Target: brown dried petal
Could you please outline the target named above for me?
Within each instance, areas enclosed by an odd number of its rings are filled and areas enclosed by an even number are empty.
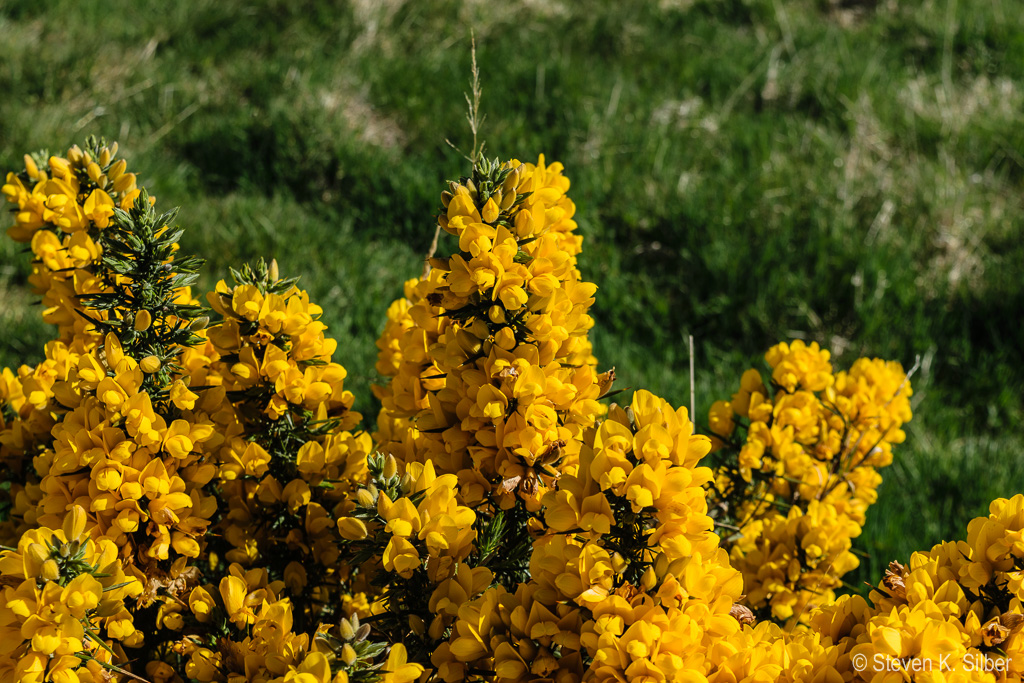
[[[605,396],[611,388],[616,378],[615,368],[614,367],[603,373],[600,373],[597,377],[597,382],[601,396]]]
[[[906,590],[905,579],[908,574],[906,567],[893,560],[889,565],[881,584],[890,594],[894,598],[901,600],[906,600]]]
[[[525,476],[520,483],[520,491],[529,496],[533,496],[537,491],[539,482],[535,471],[531,468],[527,472]]]
[[[518,378],[520,372],[514,367],[507,367],[498,372],[498,377],[501,379],[511,378],[512,379]]]
[[[1012,631],[1018,628],[1024,621],[1024,615],[1013,613],[1004,613],[998,617],[1001,625]]]
[[[1010,629],[1000,623],[999,617],[992,619],[982,627],[981,632],[985,646],[995,646],[1004,642],[1010,633]]]
[[[557,463],[562,457],[562,450],[566,444],[565,440],[560,439],[551,443],[538,459],[539,464],[548,464]]]
[[[740,624],[751,625],[756,622],[753,612],[748,607],[738,604],[734,604],[730,610],[730,615],[737,620]]]

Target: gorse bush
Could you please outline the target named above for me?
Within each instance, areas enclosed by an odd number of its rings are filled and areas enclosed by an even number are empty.
[[[759,617],[783,622],[808,619],[812,607],[831,603],[842,576],[859,564],[851,550],[851,539],[860,534],[867,507],[874,502],[881,478],[876,469],[892,463],[892,445],[906,439],[901,427],[911,417],[909,380],[897,363],[861,358],[847,371],[834,374],[827,351],[799,340],[774,346],[765,356],[771,373],[767,386],[758,371],[748,369],[731,401],[719,401],[712,405],[709,422],[715,444],[716,476],[708,495],[711,514],[723,529],[722,545],[730,550],[732,564],[744,574],[746,602]]]
[[[994,680],[990,669],[1019,680],[1024,566],[1024,496],[993,502],[991,515],[970,524],[967,542],[943,544],[890,568],[870,597],[834,596],[843,575],[858,563],[850,549],[910,413],[908,376],[898,364],[861,358],[848,371],[834,371],[827,352],[799,341],[776,345],[766,355],[769,373],[746,372],[735,395],[710,410],[711,438],[695,433],[692,415],[643,389],[628,398],[613,387],[614,371],[600,372],[588,338],[596,289],[576,268],[582,243],[560,163],[480,161],[442,193],[438,227],[450,236],[389,308],[379,346],[376,430],[365,431],[316,303],[272,262],[241,267],[203,298],[192,293],[201,260],[180,254],[173,212],[161,214],[112,146],[93,139],[61,156],[30,155],[2,188],[14,208],[10,237],[31,247],[32,281],[55,333],[40,364],[4,371],[0,383],[0,455],[4,494],[0,565],[0,679],[20,682],[309,683],[444,681],[831,681],[904,679],[912,661],[933,663],[927,679]],[[864,658],[904,667],[885,670],[862,666]]]

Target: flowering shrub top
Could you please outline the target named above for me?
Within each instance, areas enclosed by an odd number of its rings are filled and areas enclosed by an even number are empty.
[[[711,408],[709,420],[717,452],[718,467],[710,492],[715,518],[734,533],[725,535],[724,544],[730,551],[733,565],[743,572],[747,604],[759,618],[771,618],[781,623],[806,622],[813,607],[833,602],[842,576],[860,563],[851,550],[851,539],[860,534],[868,506],[875,501],[881,478],[877,470],[892,463],[892,446],[905,440],[901,426],[911,418],[909,398],[912,392],[905,373],[897,363],[861,358],[847,371],[833,373],[828,352],[798,340],[773,346],[765,356],[771,373],[768,390],[758,371],[748,369],[731,401],[717,401]]]
[[[594,320],[587,314],[597,287],[581,280],[575,261],[583,239],[575,234],[574,205],[565,194],[569,185],[559,164],[546,165],[543,157],[536,163],[484,163],[441,195],[445,209],[438,219],[441,228],[458,239],[458,251],[449,258],[433,258],[426,278],[406,283],[407,297],[391,305],[388,324],[378,345],[381,351],[377,369],[391,380],[377,391],[383,406],[378,420],[380,449],[408,462],[431,460],[443,471],[458,475],[464,500],[470,504],[488,500],[507,509],[518,499],[533,513],[558,472],[559,463],[572,463],[578,456],[584,432],[603,411],[597,400],[604,392],[586,336]]]
[[[338,591],[342,581],[333,511],[366,468],[369,435],[346,431],[360,421],[343,386],[345,370],[329,360],[337,345],[326,337],[308,296],[264,266],[236,273],[237,287],[221,284],[209,298],[223,320],[212,328],[189,290],[201,261],[177,254],[181,231],[172,227],[173,213],[156,215],[152,200],[114,156],[115,148],[93,141],[43,164],[27,156],[25,172],[9,174],[3,192],[17,207],[11,237],[31,243],[34,258],[32,283],[44,297],[44,318],[58,327],[40,366],[4,372],[0,392],[0,455],[10,487],[9,518],[2,531],[27,561],[7,550],[0,561],[3,582],[33,581],[37,592],[34,602],[7,601],[0,622],[18,628],[29,644],[13,638],[0,656],[0,670],[14,670],[20,681],[89,681],[144,674],[155,681],[216,680],[243,672],[250,680],[269,680],[293,672],[319,681],[342,680],[391,661],[399,681],[403,648],[395,646],[385,660],[375,663],[385,649],[360,636],[357,657],[338,662],[330,645],[313,642],[320,619],[344,618],[351,610]],[[127,577],[117,586],[105,576]],[[128,661],[142,662],[129,674]]]

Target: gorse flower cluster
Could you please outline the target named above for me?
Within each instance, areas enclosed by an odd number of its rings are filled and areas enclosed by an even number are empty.
[[[266,567],[284,580],[290,596],[330,606],[338,597],[338,553],[334,511],[366,471],[366,458],[371,446],[369,434],[350,430],[362,420],[351,408],[354,396],[343,388],[347,370],[330,360],[338,344],[324,335],[326,326],[318,320],[321,310],[290,280],[279,280],[276,265],[261,264],[234,274],[237,285],[229,288],[222,280],[207,297],[212,308],[222,316],[222,322],[209,330],[209,346],[198,355],[220,381],[231,408],[215,416],[224,441],[216,457],[215,491],[224,508],[210,549],[227,562]],[[297,615],[299,623],[316,623],[321,608]]]
[[[880,662],[903,680],[1019,681],[1024,673],[1024,545],[1024,494],[992,502],[989,515],[972,520],[968,526],[966,541],[940,543],[927,552],[914,552],[907,567],[894,561],[867,601],[859,595],[844,596],[811,617],[812,628],[830,639],[854,661],[869,662],[867,674]]]
[[[214,325],[189,290],[201,261],[177,253],[181,230],[172,227],[173,213],[159,215],[112,148],[91,139],[83,150],[75,146],[64,156],[26,157],[26,170],[9,174],[2,191],[16,207],[12,238],[30,243],[34,255],[32,283],[44,297],[44,317],[59,330],[42,364],[4,372],[0,395],[0,450],[9,492],[5,540],[10,549],[0,559],[3,585],[21,586],[0,610],[0,621],[21,633],[0,656],[0,670],[15,670],[17,681],[73,681],[145,676],[154,683],[173,681],[273,680],[289,676],[305,681],[345,680],[384,664],[384,646],[359,645],[360,656],[346,661],[314,637],[321,624],[350,616],[339,594],[344,581],[332,514],[365,468],[369,435],[345,431],[360,418],[348,410],[353,398],[342,389],[345,370],[329,361],[334,348],[306,295],[265,267],[243,269],[234,288],[222,284],[208,297],[222,319]],[[386,657],[401,657],[400,644]]]
[[[554,680],[677,680],[688,673],[707,674],[706,657],[714,639],[737,633],[741,624],[730,614],[741,591],[741,575],[732,569],[710,526],[702,486],[712,473],[695,464],[709,449],[707,437],[694,436],[685,409],[676,410],[647,391],[638,391],[627,410],[615,406],[601,424],[587,430],[577,465],[569,466],[544,498],[544,514],[537,522],[529,563],[529,578],[510,589],[498,584],[459,609],[449,642],[441,645],[431,660],[444,681],[495,679],[513,681]]]
[[[743,374],[739,391],[728,401],[715,402],[708,417],[715,444],[715,476],[708,495],[713,515],[723,529],[723,544],[730,552],[733,565],[744,574],[745,603],[760,619],[772,619],[782,624],[808,620],[812,608],[833,602],[843,575],[858,566],[858,559],[851,551],[851,539],[859,535],[881,479],[877,470],[892,463],[892,445],[904,441],[903,424],[911,419],[909,379],[897,363],[861,358],[847,371],[833,372],[829,352],[798,340],[773,346],[765,356],[770,373],[766,381],[754,368]]]
[[[546,165],[542,156],[537,164],[485,162],[476,167],[472,178],[462,178],[441,196],[445,211],[438,217],[440,227],[458,239],[458,251],[449,258],[432,258],[426,278],[406,283],[407,298],[391,304],[388,325],[378,345],[381,351],[377,369],[392,380],[377,391],[383,406],[378,422],[381,449],[406,462],[432,460],[438,469],[458,476],[464,501],[474,504],[486,501],[506,510],[516,505],[535,513],[560,468],[577,460],[584,432],[604,410],[598,401],[604,390],[586,334],[594,322],[588,313],[597,286],[582,280],[575,261],[583,241],[575,232],[574,205],[565,194],[569,184],[559,164]]]
[[[134,627],[132,616],[125,608],[124,601],[127,597],[137,598],[143,591],[142,583],[125,575],[115,544],[108,539],[93,541],[86,533],[86,510],[76,506],[66,516],[62,527],[56,530],[40,527],[23,533],[17,548],[6,552],[0,560],[0,572],[4,576],[3,600],[0,672],[5,680],[40,680],[47,673],[55,680],[103,681],[103,666],[110,668],[115,651],[96,634],[103,631],[112,641],[130,646],[141,641],[144,635]]]
[[[31,283],[43,300],[43,318],[56,328],[40,363],[0,373],[0,629],[0,679],[17,683],[318,683],[690,681],[848,681],[875,677],[858,658],[961,657],[950,680],[975,680],[968,654],[988,664],[1021,650],[1024,497],[993,503],[992,516],[971,523],[967,542],[944,544],[891,568],[870,598],[833,596],[843,574],[857,564],[850,550],[910,412],[908,376],[894,363],[863,359],[838,374],[816,344],[780,344],[768,352],[769,377],[748,371],[731,401],[713,405],[710,438],[697,434],[688,412],[642,389],[616,405],[613,371],[600,372],[588,338],[597,286],[583,280],[576,261],[583,245],[560,163],[480,161],[441,194],[441,251],[390,307],[379,346],[376,430],[366,432],[318,305],[271,261],[242,266],[203,297],[192,293],[202,261],[180,253],[173,213],[160,213],[111,145],[92,139],[62,155],[32,154],[2,187],[15,216],[8,234],[33,252]]]

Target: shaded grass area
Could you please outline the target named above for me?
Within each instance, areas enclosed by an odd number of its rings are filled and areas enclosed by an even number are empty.
[[[483,78],[486,146],[492,154],[532,159],[539,151],[566,164],[585,244],[582,269],[599,287],[594,340],[603,364],[616,366],[623,386],[650,388],[680,405],[690,402],[686,335],[697,339],[697,414],[733,390],[743,369],[780,338],[805,337],[831,349],[843,366],[862,354],[925,363],[915,382],[915,418],[857,545],[872,556],[855,582],[875,576],[888,561],[945,538],[958,538],[992,498],[1024,491],[1021,312],[1024,308],[1021,190],[1024,177],[1024,17],[1013,3],[866,2],[740,0],[648,3],[483,2],[240,2],[0,2],[0,167],[15,169],[24,150],[65,146],[93,132],[116,140],[163,206],[181,205],[186,249],[208,257],[206,288],[243,260],[273,256],[322,304],[360,408],[372,416],[373,347],[388,303],[417,272],[431,238],[441,182],[464,171],[467,163],[444,140],[471,147],[464,115],[471,27],[476,35]],[[38,361],[47,334],[25,285],[28,268],[19,246],[0,243],[0,364]]]

